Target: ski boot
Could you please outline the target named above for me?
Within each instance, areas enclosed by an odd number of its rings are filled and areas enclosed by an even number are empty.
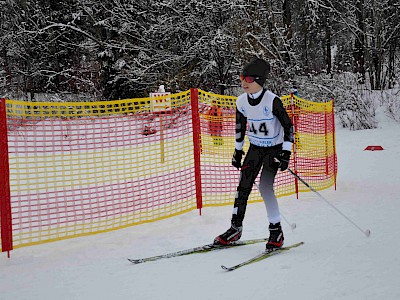
[[[242,234],[243,227],[241,226],[236,226],[232,223],[230,228],[224,233],[218,236],[214,239],[214,245],[227,245],[231,244],[236,241],[239,240]]]
[[[270,223],[269,227],[270,235],[268,241],[266,245],[266,251],[275,249],[280,248],[282,247],[284,242],[284,238],[282,230],[281,225],[280,223],[274,224]]]

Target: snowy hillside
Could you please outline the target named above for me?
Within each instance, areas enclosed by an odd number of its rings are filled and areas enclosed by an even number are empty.
[[[14,250],[9,260],[3,252],[0,258],[0,299],[69,299],[139,299],[227,299],[232,300],[285,299],[347,299],[400,299],[400,288],[399,284],[400,266],[398,228],[400,221],[400,125],[386,118],[383,113],[379,112],[377,129],[352,132],[344,129],[337,128],[337,146],[339,171],[337,189],[324,190],[321,194],[362,228],[371,230],[371,237],[367,237],[313,193],[301,193],[299,201],[293,196],[279,199],[281,211],[288,220],[297,224],[297,228],[293,232],[287,223],[283,223],[286,246],[304,240],[304,245],[232,272],[224,272],[219,265],[232,265],[251,257],[264,249],[263,243],[209,253],[193,255],[134,265],[128,262],[126,257],[141,258],[189,248],[212,242],[213,238],[227,229],[230,219],[231,207],[205,208],[200,218],[197,211],[158,222],[136,226],[113,232]],[[244,224],[243,239],[267,237],[267,223],[264,203],[249,205]],[[385,151],[363,151],[367,145],[382,145]]]

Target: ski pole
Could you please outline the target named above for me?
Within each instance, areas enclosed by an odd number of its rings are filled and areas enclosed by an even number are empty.
[[[364,230],[360,227],[353,221],[342,212],[335,206],[331,203],[317,191],[306,182],[299,176],[293,172],[289,167],[288,170],[288,171],[300,181],[305,185],[312,191],[316,194],[318,195],[318,197],[324,201],[340,214],[351,223],[365,235],[367,236],[365,237],[369,237],[371,233],[369,229]]]
[[[286,223],[291,227],[292,231],[295,229],[296,229],[296,223],[290,223],[285,216],[281,213],[280,214]],[[254,184],[257,188],[260,192],[260,190],[259,185],[255,182],[254,181]]]

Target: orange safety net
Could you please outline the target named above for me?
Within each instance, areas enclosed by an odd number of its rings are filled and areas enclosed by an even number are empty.
[[[185,92],[157,97],[96,102],[32,102],[6,100],[10,195],[12,223],[12,243],[15,248],[113,230],[177,215],[205,206],[233,204],[239,172],[229,164],[234,149],[235,107],[236,97],[219,95],[193,89]],[[290,167],[318,190],[333,186],[336,174],[336,155],[334,147],[333,103],[315,103],[295,97],[283,97],[283,101],[296,124],[296,148]],[[276,190],[278,196],[289,195],[306,189],[298,185],[288,171],[277,175]],[[249,201],[261,201],[259,193],[253,191]],[[195,95],[198,102],[193,101]]]

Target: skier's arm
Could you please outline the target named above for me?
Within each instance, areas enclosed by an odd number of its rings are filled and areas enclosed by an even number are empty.
[[[273,114],[277,117],[281,124],[284,130],[284,137],[283,150],[291,151],[292,145],[294,141],[294,132],[293,125],[289,116],[286,110],[283,106],[283,104],[280,98],[276,97],[273,101]]]
[[[235,139],[235,149],[240,150],[244,149],[243,148],[245,135],[246,131],[247,119],[237,108],[236,111],[236,123],[235,134],[236,132]]]

